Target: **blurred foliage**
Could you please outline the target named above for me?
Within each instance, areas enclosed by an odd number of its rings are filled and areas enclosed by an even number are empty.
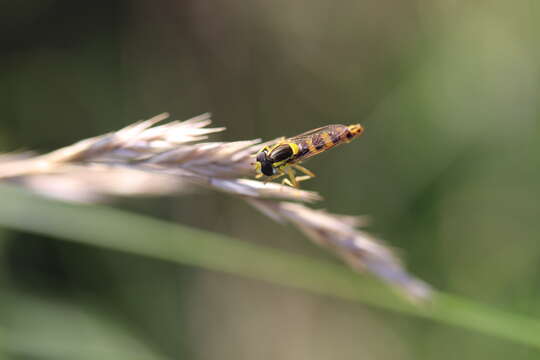
[[[308,164],[320,176],[305,185],[326,197],[322,206],[336,213],[369,214],[374,220],[371,230],[402,250],[410,269],[438,288],[531,317],[540,318],[540,224],[537,220],[540,208],[540,142],[538,97],[540,82],[538,34],[540,5],[532,1],[342,1],[186,1],[159,3],[139,1],[97,1],[91,2],[35,1],[3,2],[0,17],[0,104],[4,121],[0,122],[0,152],[30,149],[44,152],[168,110],[181,120],[210,110],[217,124],[230,129],[223,136],[230,140],[289,135],[330,123],[362,123],[367,128],[362,140],[322,155]],[[332,299],[144,258],[62,242],[50,237],[4,230],[0,234],[0,309],[7,314],[0,323],[0,354],[18,359],[65,358],[106,358],[99,351],[111,349],[110,358],[149,358],[238,359],[297,358],[432,359],[531,359],[539,352],[500,339]],[[278,227],[246,206],[213,194],[197,194],[176,199],[122,200],[117,206],[312,257],[330,257],[288,228]],[[15,327],[20,335],[9,338]]]

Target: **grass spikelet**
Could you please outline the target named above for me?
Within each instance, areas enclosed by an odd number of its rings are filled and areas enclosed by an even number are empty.
[[[430,298],[430,287],[406,272],[396,255],[386,246],[365,232],[356,229],[361,223],[359,218],[332,214],[321,210],[315,210],[302,204],[315,202],[322,199],[319,194],[275,183],[265,183],[244,177],[254,177],[253,156],[264,144],[257,140],[226,142],[205,142],[209,135],[225,130],[225,128],[209,128],[211,121],[209,114],[204,114],[183,122],[175,121],[158,125],[170,115],[164,113],[147,120],[137,122],[117,131],[84,140],[44,155],[33,156],[12,154],[0,155],[0,180],[14,182],[44,195],[71,201],[93,202],[106,200],[113,196],[162,195],[184,192],[195,186],[224,192],[247,202],[275,221],[292,224],[314,242],[332,251],[355,269],[369,272],[397,288],[410,297],[417,300]]]

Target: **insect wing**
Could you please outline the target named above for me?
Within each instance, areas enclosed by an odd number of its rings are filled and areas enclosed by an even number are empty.
[[[317,128],[288,139],[288,140],[297,144],[301,149],[301,155],[296,158],[295,161],[301,161],[311,157],[331,148],[340,143],[336,140],[340,139],[340,134],[347,128],[343,125],[328,125],[323,127]]]
[[[329,132],[329,130],[334,126],[332,125],[327,125],[329,126],[325,126],[307,131],[296,136],[288,138],[287,141],[293,142],[297,143],[307,139],[309,139],[313,137],[318,134],[320,135],[324,132]]]

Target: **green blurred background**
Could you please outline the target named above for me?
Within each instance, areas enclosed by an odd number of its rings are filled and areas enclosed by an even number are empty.
[[[539,3],[535,1],[283,1],[70,1],[2,1],[0,16],[0,152],[31,149],[44,152],[168,111],[181,120],[210,110],[216,125],[229,128],[215,139],[232,140],[275,137],[294,134],[330,123],[362,123],[367,130],[360,140],[317,157],[308,166],[320,176],[304,185],[326,197],[321,206],[332,212],[355,215],[368,214],[374,219],[369,230],[401,250],[410,270],[436,288],[532,317],[540,318],[540,143],[538,94],[540,89]],[[85,350],[89,346],[108,350],[110,358],[235,359],[528,359],[540,357],[538,350],[461,329],[260,282],[64,242],[53,238],[0,229],[0,355],[7,359],[103,358]],[[115,206],[269,246],[338,262],[291,228],[279,226],[237,200],[213,193],[201,193],[175,198],[118,200]]]

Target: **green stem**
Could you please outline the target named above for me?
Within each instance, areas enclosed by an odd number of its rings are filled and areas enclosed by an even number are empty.
[[[353,272],[344,266],[253,244],[233,239],[226,236],[175,224],[102,206],[69,204],[42,198],[12,186],[0,185],[0,225],[13,229],[50,235],[69,241],[145,256],[181,264],[192,265],[306,290],[316,293],[371,305],[380,308],[430,319],[438,322],[457,326],[540,348],[540,320],[506,312],[456,296],[439,292],[435,294],[432,302],[422,306],[412,304],[396,294],[387,287],[372,279]]]

